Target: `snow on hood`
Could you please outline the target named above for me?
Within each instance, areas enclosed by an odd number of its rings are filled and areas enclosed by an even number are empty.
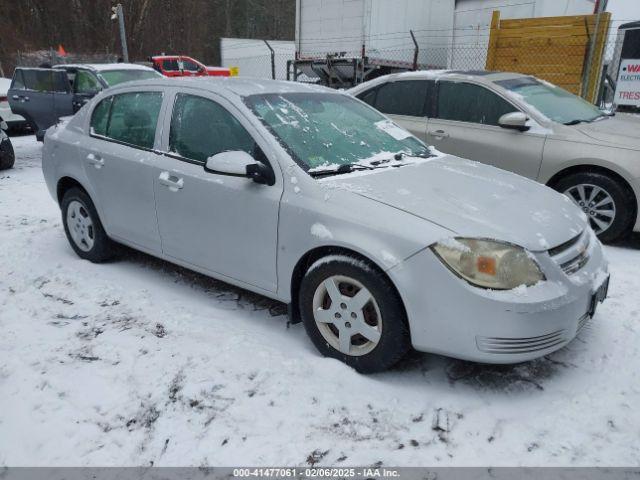
[[[576,124],[575,128],[582,133],[596,140],[606,143],[634,149],[640,149],[640,118],[631,115],[621,114],[616,114],[616,116],[607,118],[589,123]]]
[[[463,237],[488,238],[510,242],[534,251],[546,250],[566,242],[584,230],[587,225],[587,218],[569,199],[547,187],[512,173],[475,162],[450,156],[444,156],[406,166],[330,177],[320,182],[328,188],[342,188],[372,200],[380,202],[444,227]]]

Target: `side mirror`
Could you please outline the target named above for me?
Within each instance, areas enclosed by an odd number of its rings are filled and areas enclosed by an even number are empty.
[[[8,130],[8,125],[5,120],[0,120],[0,129],[5,131]]]
[[[205,164],[204,168],[206,172],[223,175],[250,178],[255,182],[260,184],[271,185],[275,184],[275,177],[272,170],[267,166],[257,161],[250,155],[243,151],[227,151],[219,153],[208,158]]]
[[[530,126],[526,125],[526,124],[529,119],[524,113],[520,112],[512,112],[503,115],[499,118],[498,123],[500,127],[507,129],[511,129],[521,131],[526,131],[530,129]]]

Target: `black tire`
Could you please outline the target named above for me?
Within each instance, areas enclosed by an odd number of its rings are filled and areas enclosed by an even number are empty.
[[[614,219],[610,226],[605,230],[598,234],[599,239],[604,242],[613,242],[622,239],[631,232],[635,220],[636,202],[633,192],[623,183],[619,180],[606,174],[597,172],[577,172],[562,178],[554,184],[554,188],[562,194],[573,187],[580,185],[594,185],[606,191],[615,204],[615,214]],[[592,226],[595,225],[591,219]]]
[[[0,170],[10,169],[14,166],[15,160],[15,156],[13,148],[11,143],[8,137],[5,139],[0,141]]]
[[[78,256],[95,263],[100,263],[112,258],[116,252],[116,245],[107,235],[103,227],[94,205],[92,201],[86,192],[79,188],[70,188],[64,195],[61,204],[62,220],[64,227],[65,233],[70,244]],[[79,202],[82,206],[90,218],[92,223],[92,232],[93,244],[90,249],[85,251],[77,245],[70,232],[70,226],[67,221],[67,214],[69,207],[72,202]]]
[[[299,293],[299,301],[301,317],[307,333],[318,350],[325,356],[340,360],[362,373],[372,373],[386,370],[402,359],[410,348],[410,336],[405,312],[402,302],[388,278],[379,270],[368,262],[356,257],[345,255],[333,255],[316,261],[308,270],[302,280]],[[379,340],[372,350],[359,356],[343,353],[329,343],[320,331],[315,319],[313,303],[316,290],[323,282],[333,276],[348,277],[357,281],[369,291],[377,304],[381,318],[381,330]],[[367,304],[367,308],[372,308],[372,304]],[[338,282],[341,289],[345,286]],[[355,332],[356,340],[359,334]]]

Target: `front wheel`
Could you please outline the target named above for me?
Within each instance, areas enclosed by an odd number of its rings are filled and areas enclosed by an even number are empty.
[[[111,258],[115,251],[115,244],[106,234],[93,203],[90,198],[82,189],[72,188],[64,194],[61,204],[62,219],[66,236],[77,255],[94,263],[99,263]]]
[[[555,185],[555,189],[569,197],[587,216],[590,224],[594,231],[603,242],[612,242],[622,238],[631,231],[635,218],[635,200],[632,192],[618,180],[602,173],[593,173],[581,172],[566,176]]]
[[[323,355],[338,359],[363,373],[370,373],[388,369],[403,357],[410,348],[410,338],[403,306],[393,286],[385,275],[366,261],[344,255],[335,255],[318,260],[310,267],[301,283],[299,302],[302,318],[306,331],[317,348]]]

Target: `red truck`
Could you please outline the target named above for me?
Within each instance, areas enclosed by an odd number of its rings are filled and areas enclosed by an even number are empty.
[[[200,62],[188,56],[172,55],[159,55],[150,58],[153,68],[165,76],[172,77],[199,76],[232,76],[231,69],[227,68],[206,66]]]

